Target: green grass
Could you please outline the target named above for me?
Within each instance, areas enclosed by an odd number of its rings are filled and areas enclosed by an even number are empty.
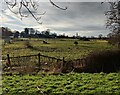
[[[3,95],[62,95],[60,94],[68,95],[72,94],[72,95],[76,94],[77,95],[81,94],[90,95],[111,95],[120,95],[120,74],[118,73],[111,73],[107,74],[103,73],[96,73],[92,74],[86,73],[78,73],[60,74],[55,74],[57,75],[50,73],[40,73],[36,75],[16,75],[16,74],[11,76],[5,75],[3,77]]]
[[[76,94],[77,95],[81,94],[90,95],[110,95],[120,95],[120,86],[119,88],[120,82],[120,73],[111,73],[107,74],[103,73],[96,73],[92,74],[88,73],[77,73],[61,74],[43,73],[39,73],[35,75],[24,75],[16,74],[8,75],[3,73],[2,84],[3,95],[68,95],[72,95]],[[14,43],[10,44],[6,44],[6,45],[2,47],[2,57],[7,57],[5,56],[9,53],[11,57],[14,56],[19,56],[36,54],[40,53],[46,55],[55,57],[60,58],[65,57],[65,60],[68,60],[77,59],[85,56],[92,51],[117,49],[116,48],[116,47],[108,44],[106,40],[102,40],[80,41],[76,39],[38,39],[40,40],[35,39],[31,39],[30,42],[33,47],[32,49],[28,48],[26,48],[25,43],[25,41],[15,41]],[[50,44],[44,44],[43,45],[42,40],[48,40],[46,41]],[[75,47],[74,42],[75,41],[77,40],[79,44]]]
[[[117,47],[109,45],[107,42],[108,41],[100,40],[83,41],[80,41],[76,39],[42,39],[38,40],[36,39],[32,39],[30,40],[29,40],[31,44],[34,48],[33,49],[27,48],[25,48],[25,41],[16,41],[12,44],[5,44],[7,45],[3,46],[2,51],[2,56],[5,57],[9,52],[10,56],[17,56],[28,55],[41,53],[42,54],[55,57],[60,58],[66,57],[65,58],[66,60],[71,59],[77,59],[85,56],[92,51],[104,50],[109,49],[114,49]],[[42,40],[46,40],[49,44],[44,44],[43,45]],[[74,41],[76,40],[78,41],[78,45],[76,46],[74,45]]]

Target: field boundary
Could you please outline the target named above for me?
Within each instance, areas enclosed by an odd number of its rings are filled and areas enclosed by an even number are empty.
[[[2,62],[3,66],[3,72],[5,68],[5,71],[7,67],[8,69],[8,67],[12,69],[13,68],[18,67],[22,68],[23,67],[25,68],[26,66],[26,70],[30,65],[32,67],[31,70],[33,67],[39,69],[37,70],[41,70],[45,69],[46,70],[47,68],[48,72],[50,70],[56,69],[55,68],[59,69],[63,68],[65,61],[66,63],[64,56],[63,59],[58,58],[45,55],[38,53],[39,54],[32,55],[22,56],[10,57],[10,54],[7,54],[7,57],[1,60],[4,62]]]
[[[11,70],[16,67],[23,68],[23,67],[27,69],[27,68],[32,67],[29,69],[33,69],[34,68],[33,72],[36,69],[40,71],[40,70],[51,71],[57,71],[59,70],[61,72],[70,72],[74,70],[74,68],[80,68],[85,66],[85,64],[83,64],[84,57],[83,59],[66,60],[65,61],[65,57],[61,58],[63,59],[58,58],[45,55],[38,53],[39,54],[32,55],[22,56],[10,57],[10,54],[7,54],[7,57],[3,59],[4,61],[3,66],[4,64],[3,69],[3,71],[6,71],[6,67],[7,69],[8,67],[12,69]]]

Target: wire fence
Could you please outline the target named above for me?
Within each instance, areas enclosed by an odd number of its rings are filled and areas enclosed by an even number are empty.
[[[24,56],[10,57],[9,53],[8,55],[7,53],[7,57],[1,60],[4,62],[2,62],[3,64],[3,71],[9,70],[8,69],[8,67],[12,69],[10,70],[15,70],[20,71],[18,70],[27,71],[25,72],[30,71],[34,71],[38,70],[37,71],[41,70],[50,71],[56,69],[54,68],[60,69],[62,64],[64,63],[62,62],[65,62],[63,57],[63,59],[59,59],[57,58],[44,55],[42,55],[39,53],[40,54],[32,55]]]
[[[85,66],[84,61],[85,61],[84,59],[80,59],[65,61],[65,60],[64,56],[63,59],[59,59],[55,57],[52,57],[40,54],[39,52],[38,54],[34,55],[22,56],[12,57],[11,58],[9,54],[7,54],[7,57],[3,59],[3,71],[9,71],[12,70],[10,71],[26,72],[26,73],[29,72],[33,72],[43,70],[47,72],[48,71],[56,71],[60,70],[64,72],[69,72],[73,70],[75,68],[81,68]],[[8,69],[9,66],[9,70]]]

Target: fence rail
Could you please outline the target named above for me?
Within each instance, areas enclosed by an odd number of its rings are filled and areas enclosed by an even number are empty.
[[[11,58],[15,58],[26,57],[39,56],[37,55],[30,55],[26,56],[22,56],[10,57]]]

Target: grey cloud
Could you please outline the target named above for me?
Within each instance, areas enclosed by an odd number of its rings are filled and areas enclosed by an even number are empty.
[[[87,35],[91,35],[86,31],[93,31],[92,34],[93,36],[97,34],[98,33],[105,34],[109,32],[105,29],[105,19],[106,19],[104,15],[105,9],[106,9],[106,5],[101,5],[100,2],[73,2],[69,3],[65,2],[58,2],[57,4],[61,6],[62,7],[68,6],[68,9],[65,11],[58,9],[51,5],[50,3],[46,2],[40,2],[38,12],[40,13],[46,11],[46,14],[43,16],[42,17],[41,21],[43,21],[43,25],[41,26],[46,26],[46,27],[51,29],[57,32],[57,31],[62,32],[71,33],[71,34],[77,31],[84,31],[83,33]],[[30,26],[39,26],[37,23],[36,25],[34,20],[34,23],[30,23]],[[10,22],[8,23],[13,23],[11,22]]]
[[[101,26],[96,26],[98,25],[94,26],[90,25],[92,26],[80,26],[66,27],[62,28],[58,27],[53,27],[53,29],[57,31],[57,30],[60,31],[97,31],[104,30],[106,29]],[[51,26],[51,28],[52,28],[52,27]]]
[[[99,3],[93,3],[95,4],[91,3],[83,3],[77,2],[79,3],[72,3],[68,6],[71,6],[67,9],[69,10],[64,11],[56,10],[56,9],[48,11],[47,12],[45,17],[43,17],[43,21],[45,19],[44,23],[45,22],[47,21],[49,23],[53,21],[55,23],[56,20],[57,22],[57,23],[64,21],[76,23],[79,22],[77,23],[81,23],[81,21],[88,21],[88,23],[90,19],[95,20],[99,20],[100,18],[103,19],[104,15],[103,11],[100,10],[103,10],[102,5],[101,7]],[[50,22],[48,21],[49,19],[50,21]],[[45,18],[46,17],[48,18]]]
[[[71,2],[67,11],[59,11],[55,9],[53,10],[48,11],[49,15],[45,14],[47,15],[45,19],[43,16],[44,23],[47,24],[53,24],[54,25],[50,27],[51,28],[52,28],[56,31],[65,31],[63,32],[72,31],[96,31],[96,33],[99,33],[100,29],[101,31],[101,33],[105,34],[102,31],[106,31],[105,28],[105,19],[106,19],[104,15],[105,9],[106,7],[105,6],[100,4],[100,2],[96,3],[97,2],[84,2],[86,3],[77,2],[73,3],[75,2],[72,3]],[[66,25],[64,24],[66,22],[72,24],[72,28],[71,26],[67,26],[63,28],[57,26],[57,25],[61,24]],[[49,13],[50,11],[51,13],[51,14]],[[93,36],[95,34],[94,32]],[[54,26],[55,25],[56,23],[56,26]],[[53,11],[55,12],[52,12]]]

